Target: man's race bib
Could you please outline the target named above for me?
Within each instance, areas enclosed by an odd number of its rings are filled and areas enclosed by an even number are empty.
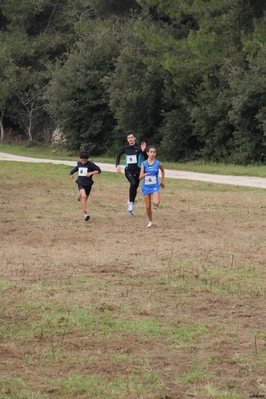
[[[126,156],[127,162],[127,164],[136,164],[137,162],[137,156],[135,155],[128,155]]]
[[[85,168],[81,167],[80,167],[78,171],[78,175],[81,176],[86,176],[88,169],[84,167]]]
[[[156,176],[145,176],[145,184],[148,185],[156,184]]]

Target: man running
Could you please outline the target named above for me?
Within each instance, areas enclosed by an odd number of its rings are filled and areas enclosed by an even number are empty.
[[[147,155],[145,151],[146,147],[146,142],[142,142],[140,146],[136,142],[136,137],[134,131],[130,131],[126,134],[127,138],[128,144],[124,145],[118,152],[116,158],[116,168],[118,173],[122,173],[122,169],[120,165],[120,157],[124,154],[126,158],[125,175],[130,184],[129,189],[128,211],[132,216],[134,213],[134,204],[140,180],[139,181],[140,169],[142,162],[142,158],[147,159]]]

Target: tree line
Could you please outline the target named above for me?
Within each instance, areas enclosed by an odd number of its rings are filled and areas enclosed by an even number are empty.
[[[113,155],[125,140],[125,133],[129,130],[135,131],[139,139],[157,145],[162,160],[187,162],[201,159],[207,161],[235,163],[235,164],[264,163],[266,124],[266,45],[264,40],[266,31],[266,0],[53,0],[0,0],[0,140],[5,140],[6,133],[10,128],[29,141],[50,141],[54,130],[59,129],[64,138],[64,145],[71,151],[86,149],[93,155]]]

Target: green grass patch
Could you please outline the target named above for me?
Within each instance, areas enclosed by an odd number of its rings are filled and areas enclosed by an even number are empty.
[[[0,251],[1,262],[0,351],[0,398],[9,399],[35,398],[42,399],[77,399],[92,398],[149,399],[185,397],[239,399],[257,393],[265,396],[265,324],[263,316],[265,309],[265,194],[263,190],[240,187],[213,185],[170,179],[161,195],[162,205],[154,214],[154,228],[146,230],[146,216],[144,203],[140,193],[137,198],[135,217],[128,216],[126,207],[128,184],[124,176],[113,173],[103,173],[97,177],[88,203],[91,219],[89,223],[84,222],[75,184],[69,177],[70,167],[63,165],[36,164],[1,161],[1,191],[0,212],[2,237]]]

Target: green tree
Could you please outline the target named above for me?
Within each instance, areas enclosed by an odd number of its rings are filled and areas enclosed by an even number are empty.
[[[105,89],[102,80],[114,67],[114,59],[119,50],[118,43],[118,37],[115,31],[110,29],[110,24],[100,24],[100,25],[92,23],[88,29],[89,33],[80,40],[63,65],[59,63],[47,88],[45,96],[48,102],[47,108],[50,114],[55,118],[56,122],[66,139],[68,147],[73,150],[88,149],[92,154],[96,155],[102,153],[112,142],[112,132],[115,122],[112,114],[108,106],[108,97]]]
[[[106,18],[110,17],[115,15],[116,17],[125,15],[127,17],[129,16],[131,12],[138,11],[140,8],[136,0],[90,0],[89,2],[90,8],[93,8],[97,16]],[[91,12],[92,14],[92,9]]]
[[[247,37],[250,33],[253,40],[254,21],[259,21],[262,17],[265,6],[264,2],[255,3],[239,0],[206,1],[202,0],[192,0],[188,2],[161,0],[139,0],[138,2],[149,10],[149,18],[140,18],[136,25],[136,31],[139,36],[151,50],[156,52],[158,61],[164,69],[170,73],[177,98],[172,101],[173,109],[168,101],[161,133],[163,132],[163,144],[172,142],[176,147],[176,153],[179,158],[184,151],[192,158],[202,156],[207,159],[223,160],[232,158],[238,148],[238,156],[233,158],[241,162],[245,159],[256,159],[255,153],[261,152],[261,136],[258,131],[256,123],[250,123],[258,118],[264,113],[257,113],[255,104],[258,98],[254,100],[245,117],[241,119],[236,107],[237,99],[241,97],[237,88],[239,81],[231,66],[236,66],[239,76],[244,76],[247,68],[245,47],[243,47],[243,31]],[[256,40],[258,46],[260,36],[257,31]],[[175,120],[181,120],[178,125]],[[239,155],[243,151],[243,158]],[[249,156],[246,149],[249,148]]]
[[[161,139],[160,145],[161,159],[164,158],[169,161],[188,161],[197,158],[199,155],[199,143],[197,137],[192,134],[193,130],[193,124],[190,114],[193,98],[193,92],[184,86],[185,91],[183,91],[181,87],[177,87],[173,82],[170,74],[166,74],[164,90],[162,94],[163,106],[163,110],[162,114],[163,118],[159,131]]]
[[[4,117],[7,115],[13,93],[15,89],[14,84],[14,78],[16,70],[15,66],[11,63],[8,62],[7,58],[6,49],[2,41],[2,45],[0,48],[0,140],[3,141],[4,139]],[[1,40],[1,31],[0,33],[0,42]]]
[[[33,134],[38,134],[37,129],[42,129],[42,122],[47,116],[43,107],[42,92],[50,77],[47,73],[49,64],[54,63],[56,58],[62,57],[74,44],[76,35],[75,30],[75,25],[86,8],[86,2],[81,0],[74,0],[70,2],[59,0],[52,2],[45,0],[26,0],[22,1],[12,0],[2,0],[0,4],[0,19],[1,23],[0,32],[0,54],[4,54],[4,64],[0,65],[1,71],[0,86],[4,87],[5,83],[9,81],[9,88],[0,92],[0,98],[2,121],[2,130],[4,123],[4,116],[8,117],[16,126],[20,127],[29,140],[33,139]],[[6,105],[12,94],[12,102],[9,101],[8,112]]]
[[[139,139],[150,141],[158,142],[157,133],[161,118],[163,80],[163,76],[158,68],[154,66],[153,69],[149,68],[146,59],[150,54],[143,45],[132,33],[131,26],[125,26],[123,31],[121,51],[115,63],[115,69],[109,76],[104,79],[110,98],[109,105],[117,122],[116,130],[118,138],[122,141],[126,131],[133,130],[138,134]]]

